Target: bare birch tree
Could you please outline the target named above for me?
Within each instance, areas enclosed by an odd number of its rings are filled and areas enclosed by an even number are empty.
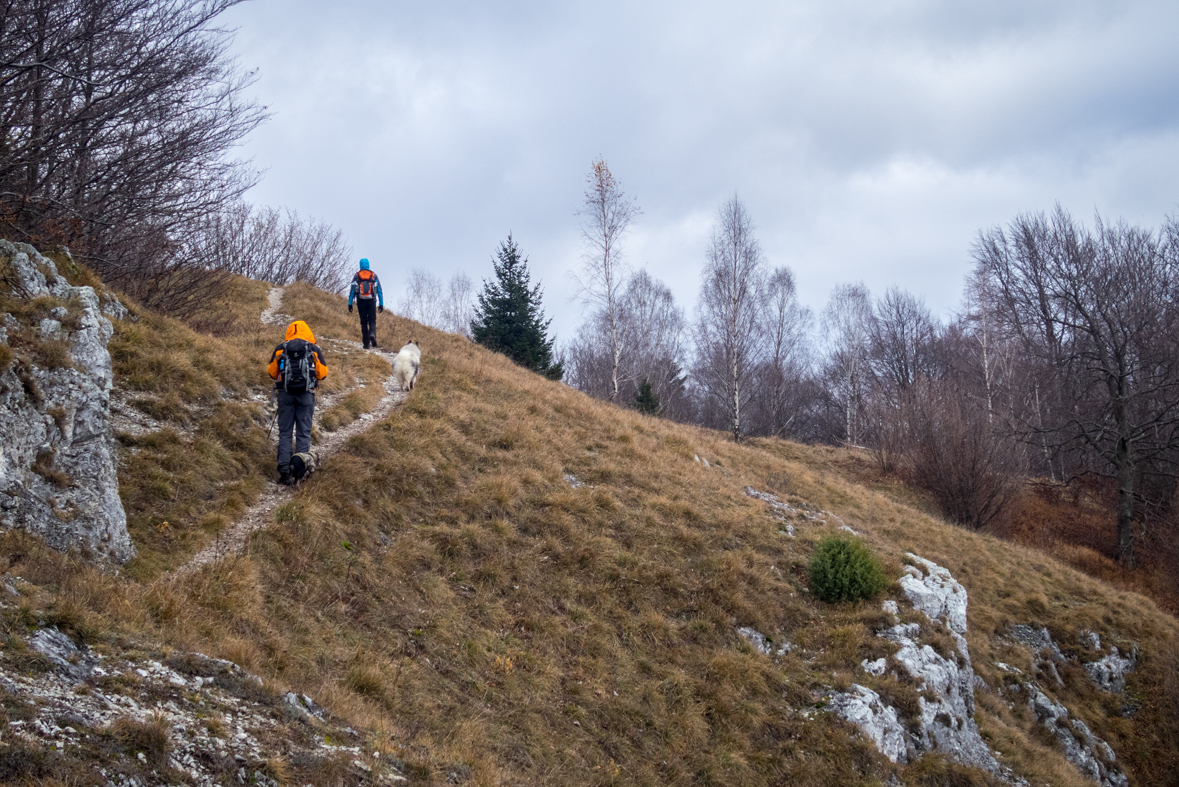
[[[622,368],[628,385],[626,394],[633,397],[633,391],[646,379],[665,409],[670,402],[672,389],[679,385],[678,376],[683,360],[684,316],[668,286],[652,277],[643,269],[631,276],[622,297],[621,308],[624,341],[627,351]]]
[[[411,268],[404,295],[398,307],[398,314],[430,327],[442,327],[445,308],[442,281],[428,271],[418,268]]]
[[[642,213],[633,199],[624,193],[602,158],[592,164],[583,206],[579,213],[586,252],[583,258],[582,275],[578,280],[584,300],[604,311],[609,330],[611,361],[611,374],[610,401],[617,401],[621,385],[620,368],[623,352],[623,337],[620,332],[619,298],[626,279],[627,271],[621,248],[621,241],[633,220]]]
[[[398,314],[425,325],[471,338],[471,324],[475,311],[475,291],[470,279],[464,272],[456,272],[444,287],[440,278],[422,268],[412,268],[402,298],[397,307]]]
[[[996,419],[996,412],[1005,374],[1011,369],[1010,354],[1013,344],[1002,340],[991,312],[994,296],[989,290],[988,280],[976,274],[969,279],[966,290],[964,319],[970,331],[963,331],[970,361],[966,366],[967,371],[975,377],[985,407],[988,423],[994,428]]]
[[[798,304],[793,275],[789,269],[782,267],[774,270],[767,278],[762,330],[765,345],[764,360],[757,376],[757,397],[761,418],[760,432],[772,436],[781,436],[789,430],[798,416],[810,360],[806,339],[811,327],[812,317],[810,310]]]
[[[743,203],[735,194],[721,206],[708,249],[699,299],[695,336],[697,351],[697,382],[723,415],[726,430],[739,442],[745,431],[746,409],[754,393],[752,379],[764,350],[760,328],[761,312],[764,302],[765,259],[760,245],[754,236],[754,225]]]
[[[863,412],[870,374],[869,353],[874,316],[868,289],[861,283],[853,285],[837,285],[823,314],[823,325],[828,347],[827,372],[829,384],[843,411],[844,419],[844,440],[853,445],[860,445],[863,439],[862,426]]]
[[[442,329],[471,339],[470,323],[474,315],[475,293],[472,281],[465,273],[457,272],[451,278],[448,284],[447,296],[442,309]]]
[[[646,379],[661,402],[661,412],[674,407],[673,400],[681,393],[682,383],[679,378],[683,362],[684,317],[669,288],[642,270],[631,275],[619,297],[617,324],[623,350],[616,373],[610,339],[611,325],[605,308],[595,309],[580,326],[572,342],[564,348],[567,366],[566,379],[573,386],[596,398],[611,399],[616,380],[619,386],[618,401],[629,403],[639,385]]]

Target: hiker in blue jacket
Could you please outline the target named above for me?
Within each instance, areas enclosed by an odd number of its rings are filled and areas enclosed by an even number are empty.
[[[352,313],[354,300],[355,300],[360,319],[363,344],[365,349],[377,348],[376,333],[376,314],[383,311],[383,296],[378,276],[370,268],[369,260],[365,257],[359,261],[360,270],[353,276],[347,310]]]

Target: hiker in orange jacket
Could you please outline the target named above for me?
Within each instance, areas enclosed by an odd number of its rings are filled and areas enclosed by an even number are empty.
[[[329,370],[322,360],[322,354],[308,325],[303,320],[296,320],[287,327],[284,341],[275,347],[266,370],[276,383],[278,439],[277,462],[281,485],[291,485],[300,479],[292,477],[291,469],[292,447],[292,429],[294,433],[294,453],[303,454],[309,451],[316,389],[319,381],[327,377]]]

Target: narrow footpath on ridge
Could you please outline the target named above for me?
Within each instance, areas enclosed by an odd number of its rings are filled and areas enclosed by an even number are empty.
[[[238,552],[244,547],[249,534],[272,524],[275,512],[280,505],[292,498],[294,488],[271,483],[241,518],[229,525],[223,533],[184,564],[170,572],[170,576],[182,576],[223,557]],[[322,434],[320,442],[313,447],[321,464],[333,455],[339,452],[349,438],[366,430],[381,420],[406,400],[409,392],[403,392],[392,373],[382,383],[385,393],[371,412],[363,414],[350,424],[330,433]],[[273,287],[268,294],[268,307],[261,314],[261,322],[270,325],[287,325],[293,318],[280,312],[283,296],[283,287]],[[317,394],[314,422],[318,426],[320,415],[353,389],[346,389],[333,395],[321,397]],[[338,339],[326,339],[319,342],[363,350],[361,343]],[[392,366],[396,354],[379,348],[366,351],[382,357]]]

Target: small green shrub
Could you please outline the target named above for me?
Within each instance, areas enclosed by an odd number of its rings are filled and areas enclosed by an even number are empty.
[[[859,539],[829,534],[821,539],[809,565],[810,589],[814,596],[825,602],[853,601],[874,598],[889,585],[879,560]]]

